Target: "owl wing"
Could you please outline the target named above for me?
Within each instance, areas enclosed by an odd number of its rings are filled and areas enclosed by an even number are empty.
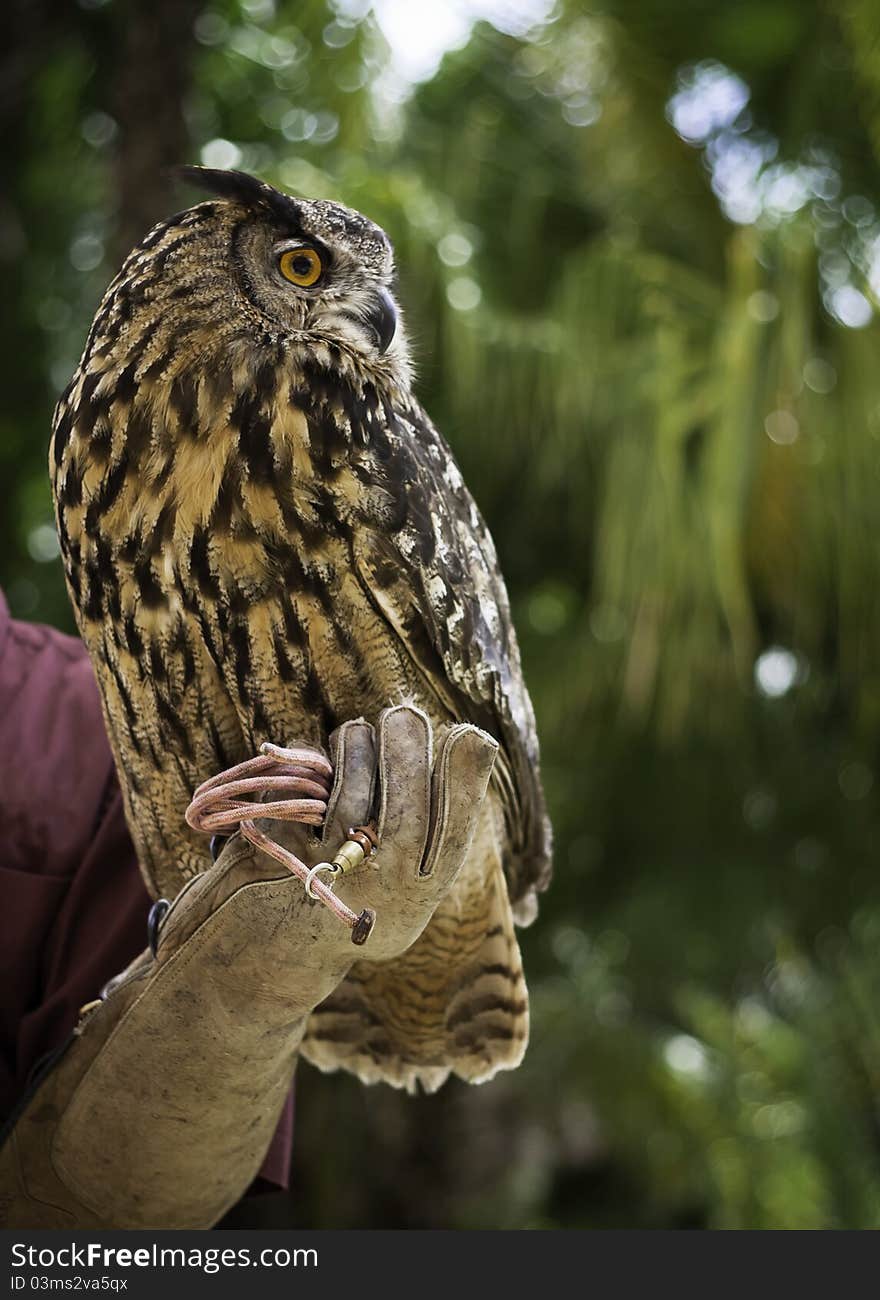
[[[509,846],[505,869],[511,900],[515,903],[549,884],[551,837],[539,772],[539,752],[533,708],[523,678],[518,645],[493,541],[447,445],[420,408],[409,408],[403,413],[386,411],[388,445],[380,458],[371,457],[366,500],[372,503],[372,525],[362,531],[355,561],[362,584],[401,641],[441,706],[456,718],[478,724],[500,741],[501,749],[493,777],[504,807]]]

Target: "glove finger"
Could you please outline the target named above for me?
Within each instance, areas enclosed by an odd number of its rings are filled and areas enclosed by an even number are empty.
[[[343,723],[330,737],[330,755],[334,768],[334,781],[330,796],[321,841],[334,850],[347,838],[349,827],[366,824],[373,815],[376,773],[376,751],[374,727],[361,719]]]
[[[378,828],[381,854],[383,841],[393,845],[394,855],[408,879],[417,876],[427,840],[430,814],[430,776],[432,757],[432,734],[429,718],[420,710],[408,704],[382,711],[378,727],[378,758],[380,805]]]
[[[432,832],[421,875],[435,877],[438,883],[445,883],[457,873],[465,858],[472,842],[486,790],[499,747],[491,736],[471,724],[460,724],[450,728],[442,740],[434,769],[432,796]]]

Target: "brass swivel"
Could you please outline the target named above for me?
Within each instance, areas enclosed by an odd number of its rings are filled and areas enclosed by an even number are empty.
[[[342,873],[346,873],[359,867],[369,857],[374,853],[378,843],[378,836],[371,824],[365,827],[351,827],[348,831],[349,838],[340,846],[332,860],[332,864],[339,869]]]

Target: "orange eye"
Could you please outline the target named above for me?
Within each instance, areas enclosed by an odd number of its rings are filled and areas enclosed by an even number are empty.
[[[323,268],[320,256],[313,248],[297,248],[283,252],[279,259],[279,270],[286,280],[300,287],[310,287],[318,281],[322,273]]]

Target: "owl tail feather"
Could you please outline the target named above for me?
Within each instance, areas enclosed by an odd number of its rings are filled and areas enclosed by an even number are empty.
[[[337,990],[313,1011],[300,1051],[305,1058],[324,1072],[345,1069],[367,1084],[382,1081],[409,1091],[436,1091],[451,1073],[473,1084],[488,1081],[500,1070],[518,1066],[528,1042],[528,995],[492,818],[485,817],[454,888],[441,903],[428,926],[405,954],[387,963],[357,963]]]

